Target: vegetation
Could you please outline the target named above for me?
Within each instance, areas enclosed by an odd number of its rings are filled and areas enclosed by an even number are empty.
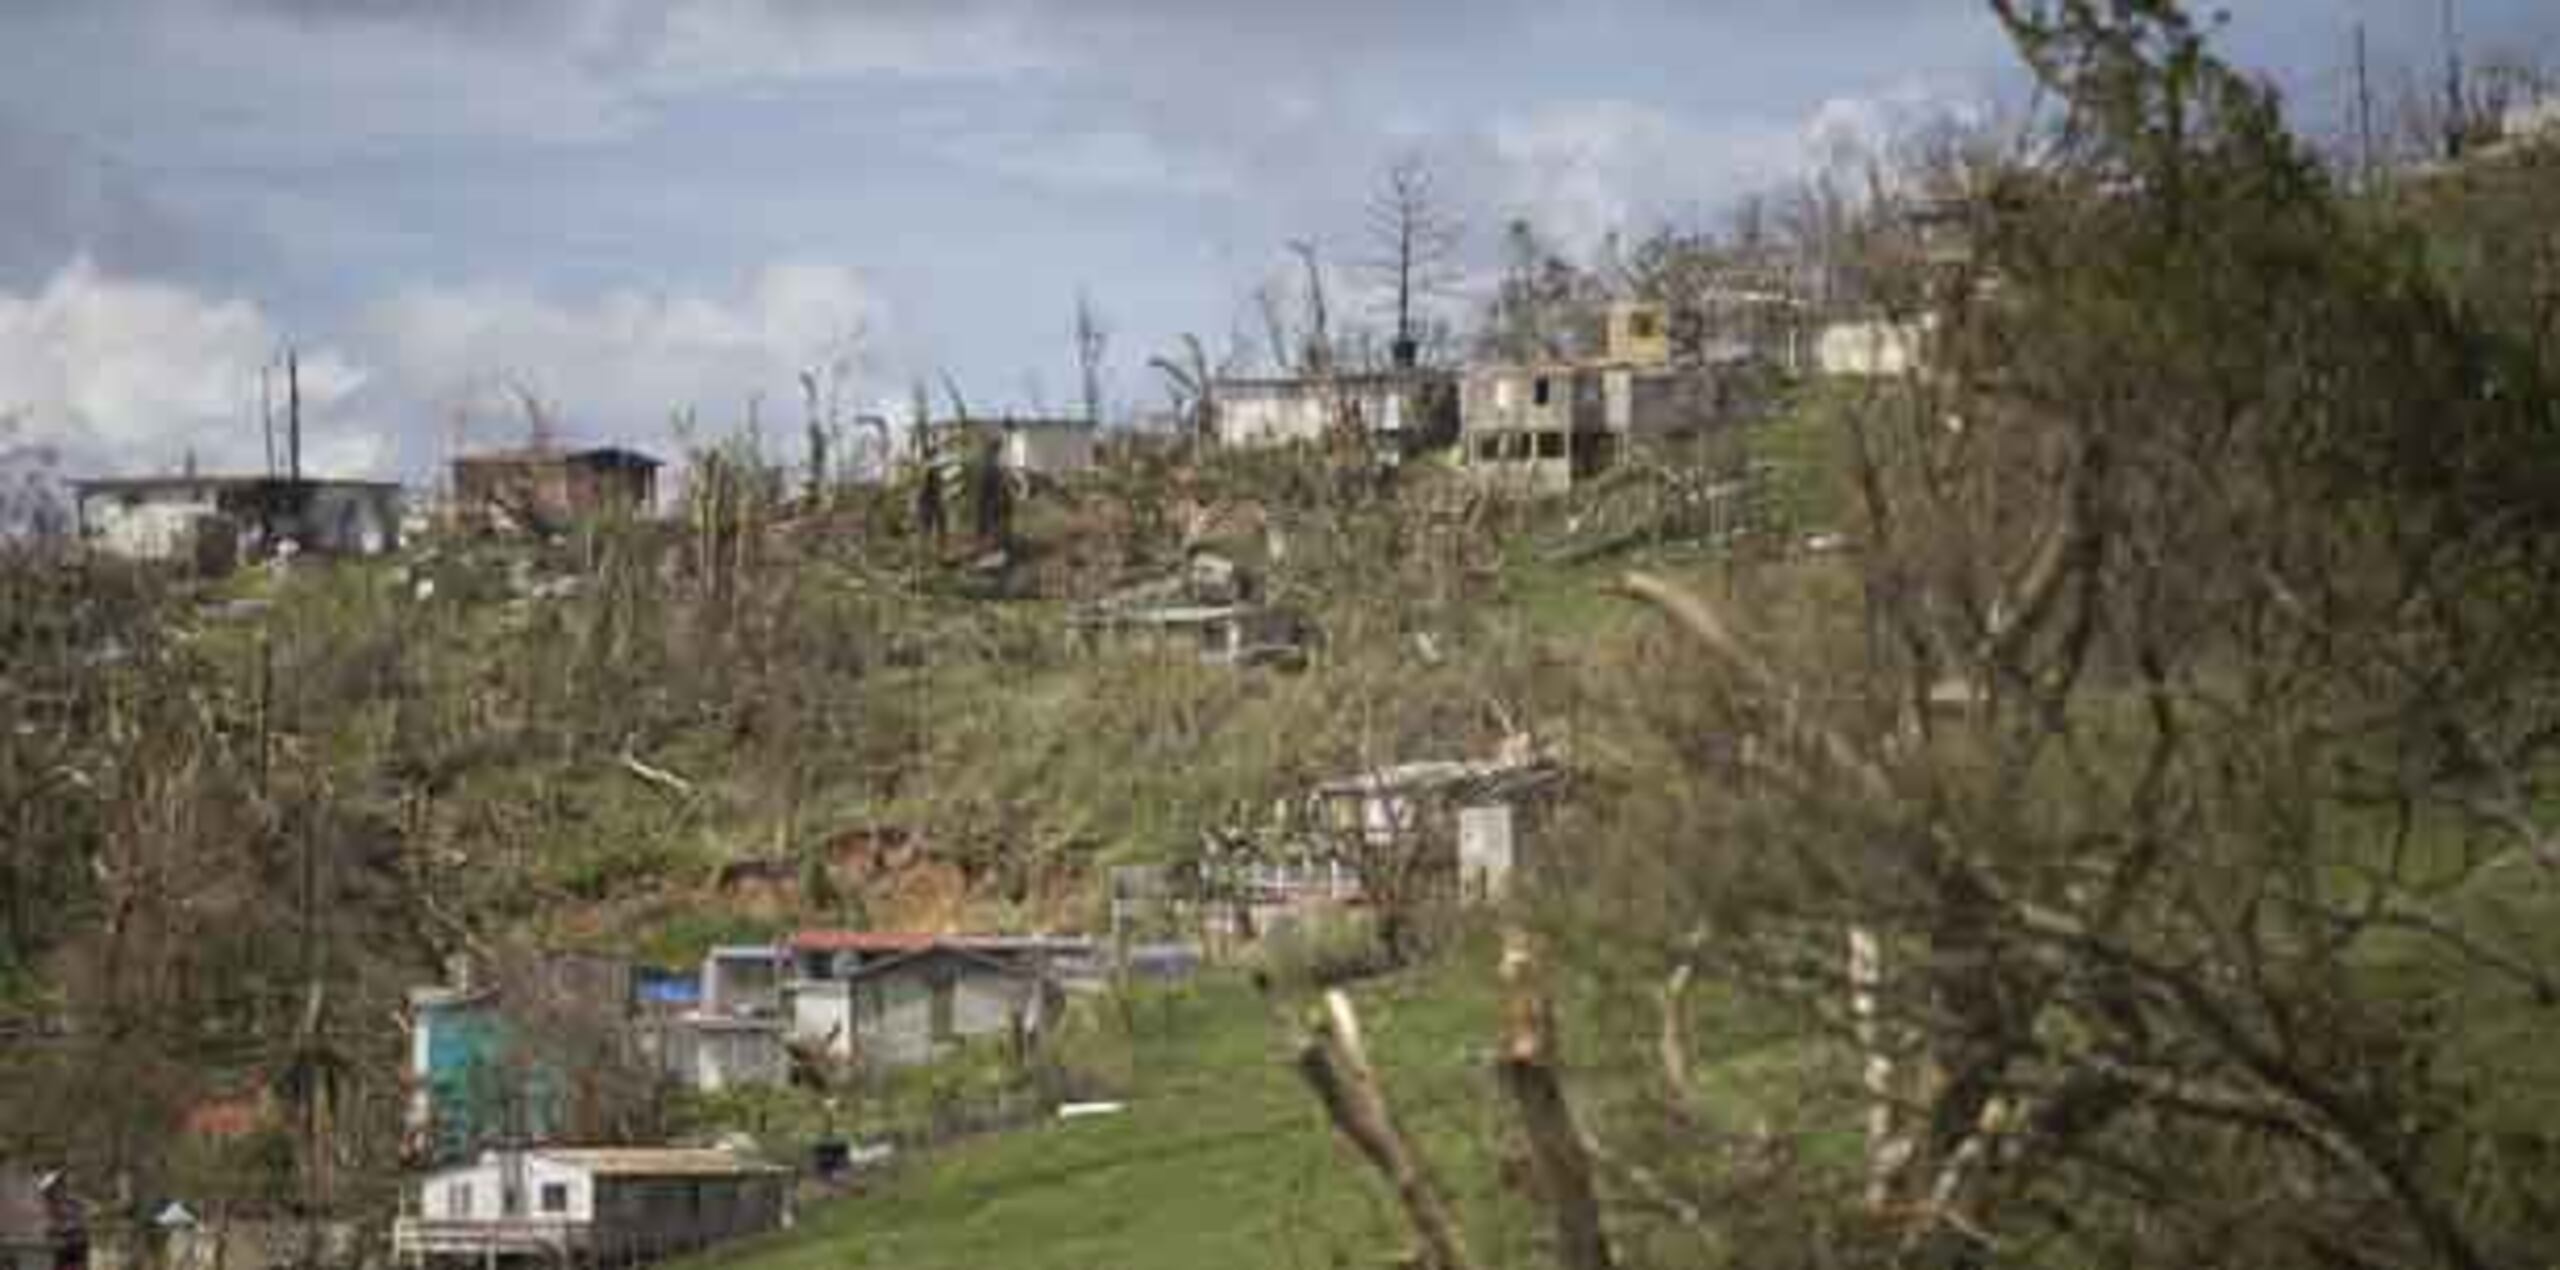
[[[1663,232],[1611,260],[1572,262],[1523,224],[1474,342],[1489,357],[1564,358],[1590,347],[1602,301],[1639,295],[1681,306],[1783,273],[1825,306],[1926,334],[1923,364],[1897,378],[1793,385],[1772,417],[1690,454],[1644,454],[1558,503],[1512,503],[1427,460],[1386,465],[1355,436],[1278,455],[1207,452],[1217,375],[1201,345],[1159,361],[1192,436],[1116,438],[1104,471],[1068,485],[1010,479],[957,395],[941,428],[919,389],[914,464],[878,479],[846,449],[836,386],[811,373],[805,481],[741,436],[693,442],[680,516],[520,542],[433,538],[396,565],[307,563],[208,582],[117,566],[32,533],[0,546],[0,1022],[0,1155],[64,1161],[125,1219],[178,1192],[289,1214],[382,1214],[400,1175],[401,1039],[385,1020],[458,954],[517,984],[535,948],[686,964],[709,945],[809,925],[1098,930],[1113,865],[1209,866],[1331,844],[1362,874],[1363,918],[1269,941],[1251,968],[1087,1001],[1036,1059],[994,1052],[873,1086],[668,1100],[571,1011],[539,1027],[582,1078],[581,1137],[748,1134],[780,1156],[838,1134],[937,1144],[743,1260],[759,1265],[1423,1264],[1434,1266],[2536,1266],[2559,1213],[2551,868],[2560,528],[2548,450],[2560,413],[2547,151],[2392,181],[2341,181],[2170,0],[1997,0],[1992,6],[2056,106],[2002,144],[1938,135],[1705,234]],[[1379,847],[1297,812],[1319,781],[1526,744],[1570,769],[1516,900],[1463,918],[1410,841]],[[1211,553],[1321,634],[1301,671],[1206,665],[1189,650],[1073,633],[1088,605]],[[1418,164],[1388,171],[1378,220],[1401,340],[1445,346],[1426,312],[1454,221]],[[1268,309],[1272,360],[1323,372],[1364,364],[1364,337],[1327,311],[1316,247],[1302,243],[1306,316]],[[978,1137],[962,1108],[1122,1097],[1125,1113]],[[1738,478],[1767,483],[1767,512],[1736,529],[1710,494]],[[1087,413],[1097,411],[1107,326],[1078,305]],[[1672,332],[1689,352],[1730,334],[1703,311]]]

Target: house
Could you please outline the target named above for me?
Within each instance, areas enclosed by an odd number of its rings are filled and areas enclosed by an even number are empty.
[[[541,447],[485,452],[456,458],[452,463],[453,513],[459,525],[479,531],[555,532],[582,521],[615,515],[644,516],[655,507],[658,459],[637,451],[608,446],[574,450]]]
[[[393,1226],[394,1257],[412,1266],[448,1261],[489,1265],[508,1260],[532,1260],[550,1264],[628,1264],[677,1256],[789,1226],[792,1177],[788,1170],[715,1149],[655,1147],[584,1147],[485,1152],[473,1162],[440,1168],[426,1175]]]
[[[1061,991],[1038,961],[974,947],[967,941],[933,941],[911,951],[867,959],[837,977],[799,982],[794,989],[794,1033],[833,1056],[883,1068],[926,1064],[967,1042],[991,1039],[1026,1045],[1056,1019]]]
[[[1608,311],[1608,345],[1599,359],[1480,365],[1470,369],[1459,389],[1460,466],[1478,480],[1532,494],[1562,493],[1613,468],[1631,448],[1668,449],[1755,419],[1776,398],[1770,366],[1747,353],[1674,361],[1660,305],[1621,303]]]
[[[1446,444],[1456,433],[1458,421],[1457,383],[1449,373],[1424,370],[1325,376],[1219,379],[1212,385],[1214,437],[1220,446],[1241,449],[1268,448],[1297,444],[1318,444],[1345,433],[1376,442],[1391,455],[1403,456]]]
[[[402,493],[397,483],[256,476],[188,475],[85,479],[73,482],[79,536],[98,550],[129,559],[188,562],[208,576],[226,572],[243,560],[294,552],[371,557],[396,551],[400,543]]]
[[[1324,783],[1314,790],[1313,811],[1319,837],[1354,853],[1417,850],[1434,854],[1433,869],[1446,875],[1463,902],[1497,901],[1509,893],[1515,875],[1536,867],[1531,849],[1547,798],[1562,780],[1562,768],[1552,760],[1515,745],[1507,755],[1491,760],[1429,760],[1397,764]]]
[[[41,1173],[0,1165],[0,1270],[84,1270],[89,1261],[89,1242],[82,1207],[68,1192],[59,1172]]]

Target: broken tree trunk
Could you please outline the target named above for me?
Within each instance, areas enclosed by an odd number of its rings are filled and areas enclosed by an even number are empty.
[[[1609,1270],[1611,1260],[1585,1140],[1575,1123],[1554,1064],[1552,1009],[1540,980],[1537,958],[1525,934],[1507,930],[1499,973],[1505,990],[1505,1025],[1497,1068],[1503,1087],[1515,1105],[1528,1138],[1538,1183],[1555,1222],[1561,1263],[1570,1270]]]
[[[1347,994],[1333,989],[1325,994],[1325,1015],[1303,1040],[1296,1060],[1301,1073],[1316,1092],[1333,1123],[1395,1187],[1400,1205],[1421,1241],[1431,1270],[1475,1270],[1457,1225],[1433,1176],[1394,1120],[1382,1086],[1366,1053],[1356,1012]]]

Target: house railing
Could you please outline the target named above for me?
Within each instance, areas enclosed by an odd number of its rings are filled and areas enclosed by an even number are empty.
[[[434,1219],[403,1215],[394,1222],[393,1251],[397,1258],[412,1260],[443,1256],[470,1257],[523,1255],[560,1256],[587,1251],[592,1245],[592,1227],[587,1223],[555,1218]]]

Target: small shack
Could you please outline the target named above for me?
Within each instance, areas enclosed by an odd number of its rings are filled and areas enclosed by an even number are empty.
[[[436,1262],[493,1263],[528,1258],[550,1264],[627,1264],[673,1257],[785,1227],[790,1219],[790,1171],[717,1149],[658,1147],[586,1147],[489,1151],[475,1161],[429,1172],[393,1227],[394,1256],[413,1266]]]
[[[644,516],[655,507],[660,460],[635,450],[607,446],[573,450],[542,447],[485,452],[456,458],[452,464],[453,512],[460,527],[481,532],[552,533],[591,519],[615,515]]]

